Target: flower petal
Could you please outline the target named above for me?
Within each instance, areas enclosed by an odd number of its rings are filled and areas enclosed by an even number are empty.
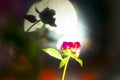
[[[70,49],[73,48],[74,44],[73,42],[68,42],[69,47]]]
[[[80,42],[75,42],[74,45],[75,48],[80,49],[81,47],[81,46]]]
[[[68,42],[63,42],[62,46],[61,47],[62,50],[65,49],[69,48],[68,47]]]

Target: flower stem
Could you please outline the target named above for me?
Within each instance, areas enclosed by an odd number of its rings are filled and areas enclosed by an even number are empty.
[[[70,57],[71,56],[68,56],[65,66],[63,71],[62,80],[65,80],[65,76],[67,67]]]
[[[27,32],[35,25],[42,20],[37,20],[34,24],[29,27],[26,32]]]

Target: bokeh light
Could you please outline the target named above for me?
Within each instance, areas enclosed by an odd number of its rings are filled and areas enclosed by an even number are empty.
[[[86,26],[81,22],[82,20],[82,16],[81,19],[78,20],[78,16],[77,12],[75,8],[71,2],[67,0],[64,1],[60,0],[55,1],[51,0],[50,1],[46,0],[44,0],[44,1],[36,3],[30,8],[27,14],[32,14],[36,15],[37,19],[38,17],[38,16],[35,12],[34,7],[37,7],[40,11],[42,10],[46,7],[48,7],[55,10],[56,14],[55,16],[56,20],[57,27],[55,28],[51,27],[48,25],[47,24],[47,28],[51,29],[50,30],[55,32],[56,34],[57,35],[53,34],[51,35],[49,34],[50,37],[54,37],[57,38],[57,43],[54,43],[57,45],[53,46],[59,49],[60,49],[60,47],[63,41],[70,41],[72,42],[79,41],[83,47],[83,43],[84,44],[86,40],[85,40],[87,32],[86,33],[85,28]],[[24,25],[25,32],[27,30],[30,25],[32,25],[32,24],[25,20]],[[39,24],[35,24],[37,25],[29,31],[33,31],[37,28],[40,28],[41,24],[42,23],[37,23]],[[50,4],[44,5],[42,4],[46,4],[44,3],[48,2]]]

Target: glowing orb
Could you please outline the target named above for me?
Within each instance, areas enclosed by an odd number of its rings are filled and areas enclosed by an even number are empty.
[[[54,9],[56,13],[56,15],[54,17],[56,18],[56,22],[54,22],[58,25],[57,26],[56,28],[51,27],[48,25],[47,27],[51,30],[55,31],[58,35],[62,35],[61,36],[57,41],[58,41],[56,45],[57,48],[60,49],[60,47],[64,40],[65,41],[70,41],[74,42],[79,41],[81,44],[82,46],[85,39],[85,33],[83,29],[83,27],[84,27],[82,23],[79,22],[77,18],[77,14],[75,9],[71,2],[68,0],[43,0],[41,1],[36,3],[32,5],[32,6],[28,12],[27,14],[33,14],[38,17],[36,18],[39,19],[38,14],[36,13],[34,8],[37,7],[39,11],[42,11],[44,8],[49,7],[50,9]],[[24,28],[25,30],[26,31],[32,24],[25,20]],[[34,31],[34,30],[42,25],[42,23],[39,23],[35,25],[36,26],[29,31]]]

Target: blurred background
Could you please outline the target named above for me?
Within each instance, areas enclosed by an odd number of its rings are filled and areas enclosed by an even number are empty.
[[[46,5],[48,5],[50,1],[51,1],[55,4],[54,0],[0,0],[0,80],[61,80],[62,73],[63,69],[59,69],[59,63],[60,61],[51,57],[47,54],[45,54],[42,50],[43,48],[50,47],[57,48],[56,45],[59,39],[58,37],[53,37],[54,32],[48,30],[48,34],[43,37],[39,37],[40,33],[36,30],[29,32],[25,32],[24,27],[25,29],[25,20],[23,16],[27,14],[31,7],[34,3],[38,3],[42,4],[42,2],[46,1]],[[71,3],[75,9],[76,13],[77,13],[78,23],[82,23],[79,21],[82,21],[84,25],[81,31],[83,31],[84,29],[85,37],[83,40],[82,49],[79,57],[83,60],[83,67],[80,67],[80,65],[72,59],[70,61],[68,67],[66,76],[66,80],[120,80],[120,62],[119,64],[120,58],[119,59],[120,53],[120,36],[119,38],[120,30],[120,4],[119,6],[120,2],[119,0],[70,0],[69,3]],[[69,0],[60,0],[62,3],[59,3],[61,7],[63,7],[62,9],[64,9],[63,3]],[[65,15],[66,13],[62,12],[64,13],[60,16]],[[78,37],[79,39],[79,35],[83,35],[79,33]],[[67,29],[70,30],[71,26]],[[63,29],[64,31],[64,27],[62,27]],[[45,7],[44,5],[43,8]]]

